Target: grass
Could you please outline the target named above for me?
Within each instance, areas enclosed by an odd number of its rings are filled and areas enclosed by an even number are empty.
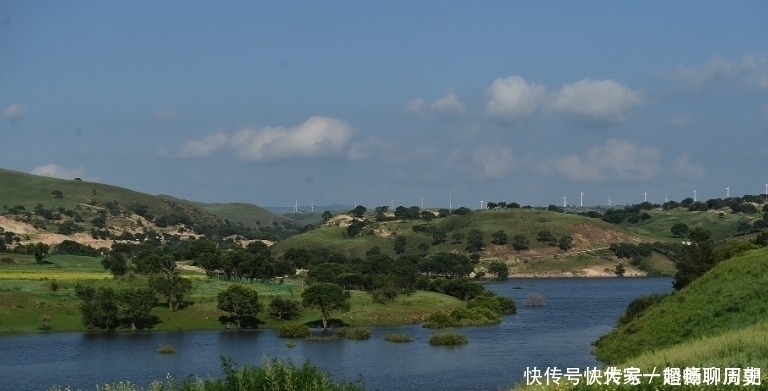
[[[335,332],[335,336],[339,338],[351,339],[356,340],[365,340],[370,339],[371,335],[371,331],[366,328],[348,328],[344,327]]]
[[[600,360],[609,363],[622,362],[646,352],[659,350],[681,343],[718,335],[728,331],[744,329],[764,321],[768,318],[768,296],[765,289],[768,284],[768,249],[751,250],[740,256],[721,262],[706,274],[680,291],[674,293],[632,321],[615,329],[602,337],[596,343],[595,353]]]
[[[577,215],[537,210],[517,209],[476,211],[464,216],[457,215],[435,219],[428,223],[422,220],[412,220],[377,222],[371,224],[378,232],[394,235],[404,235],[407,239],[406,252],[418,253],[418,244],[425,243],[430,245],[429,253],[457,251],[464,251],[466,244],[466,238],[460,243],[452,243],[451,236],[454,232],[466,235],[472,229],[480,229],[484,234],[485,241],[488,246],[486,253],[510,257],[525,256],[538,250],[549,250],[553,248],[535,240],[539,231],[548,229],[554,236],[572,235],[581,237],[584,241],[577,241],[575,250],[608,246],[611,242],[624,240],[635,236],[624,233],[621,229],[597,219],[593,219]],[[378,245],[384,254],[395,255],[391,238],[377,235],[369,235],[353,238],[346,237],[346,227],[325,226],[287,239],[276,244],[273,248],[275,253],[281,253],[292,247],[314,248],[319,247],[329,247],[350,256],[363,256],[367,250]],[[521,232],[530,240],[531,251],[519,253],[513,249],[511,243],[500,246],[490,245],[491,235],[498,230],[504,230],[510,239]],[[444,243],[432,246],[432,233],[424,232],[414,232],[412,228],[417,225],[425,225],[431,229],[438,229],[448,233],[448,240]]]
[[[289,325],[283,325],[278,328],[278,333],[279,337],[284,338],[305,338],[311,335],[309,327],[305,325],[301,324],[291,324]]]
[[[95,390],[114,391],[252,391],[275,390],[350,391],[363,391],[362,379],[352,383],[344,381],[334,382],[327,373],[307,362],[302,365],[296,365],[289,361],[284,361],[277,359],[269,360],[265,358],[261,367],[249,367],[235,368],[231,360],[222,359],[224,378],[204,378],[192,376],[179,380],[169,375],[164,379],[152,381],[147,388],[128,382],[107,384],[96,386]],[[49,391],[72,391],[71,389],[57,386],[49,389]]]
[[[467,344],[468,340],[464,335],[456,333],[442,333],[438,334],[432,334],[429,340],[429,344],[435,346],[453,346]]]
[[[157,352],[161,354],[173,354],[177,353],[177,352],[176,348],[172,345],[168,344],[163,344],[165,345],[161,345],[158,349]]]
[[[762,218],[761,214],[752,215],[734,214],[729,210],[723,212],[723,217],[719,216],[719,212],[711,211],[704,212],[700,211],[690,212],[685,209],[665,210],[654,210],[648,211],[652,218],[646,222],[633,225],[625,222],[619,225],[627,231],[639,235],[652,237],[664,241],[678,241],[682,239],[673,238],[670,229],[675,223],[684,223],[690,228],[699,227],[704,228],[712,232],[712,240],[718,240],[732,237],[737,231],[737,224],[742,221],[747,221],[751,224],[757,219]]]
[[[241,223],[247,226],[258,227],[256,226],[270,224],[273,222],[283,223],[291,220],[271,212],[257,205],[245,203],[216,203],[210,204],[193,202],[179,199],[167,196],[158,196],[161,198],[185,202],[196,205],[201,208],[215,215],[234,223]]]
[[[384,340],[391,342],[400,343],[408,343],[413,341],[412,337],[406,334],[398,333],[389,333],[384,336]]]
[[[80,302],[74,295],[74,286],[79,283],[92,286],[107,286],[119,289],[130,287],[146,287],[147,281],[145,277],[115,279],[102,271],[98,259],[85,257],[61,257],[53,259],[59,267],[52,265],[36,265],[31,257],[0,253],[0,257],[10,256],[19,258],[19,264],[0,265],[0,333],[11,332],[38,332],[41,316],[50,316],[49,325],[56,331],[83,331],[79,308]],[[452,297],[432,292],[417,292],[407,295],[398,295],[394,301],[385,304],[375,303],[367,292],[352,291],[350,312],[333,314],[333,322],[350,327],[382,326],[419,323],[430,311],[443,310],[463,306],[463,302]],[[192,289],[188,297],[192,304],[176,312],[168,310],[164,299],[152,310],[152,314],[158,317],[159,323],[154,326],[154,330],[187,330],[220,329],[225,327],[218,319],[224,314],[217,308],[216,295],[227,288],[232,282],[208,279],[202,274],[186,274],[193,279]],[[249,288],[258,290],[260,301],[267,303],[275,296],[298,298],[303,290],[303,281],[298,279],[286,279],[283,284],[270,282],[249,284]],[[299,315],[294,321],[299,324],[318,322],[321,316],[317,311],[302,308]],[[259,328],[276,328],[285,325],[285,321],[273,318],[264,313],[258,316]],[[56,282],[58,290],[51,290],[51,282]]]

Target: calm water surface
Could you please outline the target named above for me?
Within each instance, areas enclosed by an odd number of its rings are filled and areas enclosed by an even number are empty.
[[[487,288],[499,294],[514,298],[518,305],[518,314],[505,317],[500,325],[457,329],[468,337],[470,344],[460,347],[432,347],[427,343],[431,330],[415,326],[375,328],[371,339],[366,341],[341,340],[329,342],[296,341],[296,348],[287,348],[274,330],[117,333],[61,333],[0,336],[0,390],[45,390],[56,384],[91,390],[97,384],[127,380],[145,386],[152,380],[164,378],[168,372],[180,378],[192,372],[201,376],[221,376],[220,355],[231,357],[239,364],[259,365],[264,357],[290,358],[296,364],[307,360],[329,371],[335,378],[353,380],[362,375],[367,390],[495,390],[508,388],[520,380],[527,366],[583,367],[600,365],[591,354],[591,342],[610,329],[631,300],[640,295],[671,291],[671,278],[571,278],[555,279],[541,278],[536,279],[511,279],[505,283],[488,284]],[[408,333],[416,340],[408,345],[385,342],[381,337],[388,332]],[[548,301],[545,307],[526,307],[522,305],[527,293],[538,292]],[[160,344],[173,344],[179,352],[173,355],[162,355],[155,352]]]

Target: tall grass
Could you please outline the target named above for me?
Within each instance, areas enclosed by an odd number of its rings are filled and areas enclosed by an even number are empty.
[[[249,367],[235,368],[235,364],[230,359],[222,358],[223,378],[204,379],[199,377],[190,376],[180,381],[169,375],[164,380],[155,380],[145,388],[129,382],[112,383],[96,386],[95,391],[360,391],[364,390],[362,379],[352,382],[335,382],[324,372],[307,362],[302,365],[296,365],[289,361],[285,362],[278,359],[269,360],[265,357],[261,367]],[[55,386],[48,391],[75,391],[69,387]]]
[[[360,340],[368,340],[371,336],[371,330],[364,328],[354,328],[354,329],[343,327],[338,330],[335,334],[336,337],[341,338]]]
[[[389,333],[384,336],[384,340],[391,342],[402,343],[408,343],[413,341],[412,337],[406,334],[398,333]]]
[[[456,333],[445,333],[441,334],[432,334],[429,340],[430,345],[439,346],[451,346],[467,344],[468,340],[464,335]]]

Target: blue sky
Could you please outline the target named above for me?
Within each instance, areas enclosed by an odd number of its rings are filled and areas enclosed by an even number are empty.
[[[512,201],[535,205],[578,203],[581,190],[586,205],[642,202],[645,191],[652,202],[689,197],[695,189],[700,199],[723,197],[728,186],[732,195],[763,193],[768,179],[768,2],[426,2],[303,2],[214,4],[209,2],[64,2],[4,1],[0,9],[0,167],[65,178],[80,177],[154,194],[167,194],[207,202],[243,201],[261,205],[322,204],[407,205],[446,206],[451,193],[454,206],[479,207],[479,200]]]

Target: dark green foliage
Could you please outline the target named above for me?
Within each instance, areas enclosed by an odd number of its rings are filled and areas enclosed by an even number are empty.
[[[673,236],[673,237],[680,238],[684,238],[688,235],[689,231],[689,227],[685,224],[683,223],[675,223],[670,229]]]
[[[479,252],[485,250],[485,245],[482,231],[477,229],[473,229],[468,232],[467,238],[467,245],[466,250],[471,253]]]
[[[614,272],[617,275],[622,276],[625,274],[626,270],[623,264],[621,263],[620,263],[615,267]]]
[[[378,289],[371,291],[371,293],[374,302],[380,303],[384,303],[391,302],[395,299],[398,293],[399,293],[397,289],[390,287],[383,287],[385,288]]]
[[[406,334],[398,333],[389,333],[384,336],[384,340],[391,342],[400,343],[408,343],[413,341],[413,338]]]
[[[120,253],[112,252],[102,258],[101,263],[105,270],[109,270],[115,278],[126,274],[128,270],[128,262],[125,256]]]
[[[349,212],[355,217],[358,218],[362,218],[367,210],[367,208],[361,205],[359,205]]]
[[[444,243],[447,239],[447,235],[444,231],[438,230],[437,230],[432,233],[433,245],[438,245]]]
[[[492,234],[492,240],[491,242],[496,245],[505,245],[508,241],[508,237],[506,233],[502,230],[500,230]]]
[[[96,257],[100,255],[98,250],[88,245],[84,245],[74,241],[70,240],[66,240],[55,246],[52,252],[53,254],[74,255]]]
[[[570,235],[566,235],[562,237],[561,237],[558,243],[558,247],[563,251],[567,251],[572,247],[573,239]]]
[[[53,190],[51,194],[51,196],[55,197],[56,198],[63,198],[63,193],[59,190]]]
[[[444,334],[434,334],[430,337],[429,341],[430,345],[439,346],[451,346],[467,344],[469,340],[463,335],[455,333],[446,333]]]
[[[475,269],[469,258],[461,254],[447,253],[436,253],[422,260],[418,264],[418,271],[426,274],[430,276],[445,276],[449,277],[456,276],[467,276]]]
[[[332,312],[345,312],[349,310],[349,299],[351,296],[349,292],[344,290],[341,286],[333,283],[319,283],[310,286],[302,292],[302,305],[307,308],[314,308],[319,310],[322,318],[323,328],[327,328],[327,322],[328,318]]]
[[[514,249],[518,251],[527,250],[529,247],[530,243],[527,237],[523,234],[516,234],[513,238],[512,244]]]
[[[553,246],[557,244],[557,239],[550,231],[546,230],[543,230],[538,232],[537,238],[536,240],[540,242],[546,243],[551,246]]]
[[[466,215],[472,212],[471,211],[471,210],[465,207],[461,207],[457,209],[456,209],[451,212],[451,214],[456,215]]]
[[[509,268],[505,263],[501,262],[492,262],[488,268],[488,272],[496,275],[496,280],[503,281],[507,280],[509,273]]]
[[[429,315],[423,327],[432,328],[448,328],[456,326],[457,321],[448,314],[444,312],[439,311]]]
[[[653,305],[658,303],[670,295],[667,293],[664,294],[655,293],[638,297],[630,303],[624,313],[619,318],[616,325],[623,325],[638,317]]]
[[[119,313],[130,323],[131,329],[135,330],[151,323],[152,321],[151,311],[157,302],[157,299],[154,291],[148,288],[138,288],[134,289],[128,288],[118,292],[117,299],[120,305]]]
[[[641,257],[646,257],[651,256],[653,251],[653,245],[646,243],[635,244],[631,243],[612,243],[609,248],[609,251],[613,252],[618,258],[626,258],[631,259]]]
[[[394,250],[396,254],[400,254],[404,253],[406,249],[406,245],[407,241],[405,236],[401,235],[397,235],[395,238],[394,245]]]
[[[716,261],[713,250],[713,246],[710,239],[710,232],[700,228],[695,228],[689,232],[689,236],[691,243],[688,247],[688,253],[681,261],[676,262],[677,272],[674,277],[673,286],[677,290],[681,289],[716,265]]]
[[[499,307],[502,315],[515,314],[516,312],[516,304],[513,299],[503,296],[496,296],[494,297],[499,303]]]
[[[275,296],[271,301],[269,305],[269,313],[278,319],[285,320],[289,320],[299,315],[299,304],[297,301],[281,296]]]
[[[258,292],[255,291],[238,284],[231,284],[228,288],[217,295],[217,308],[229,314],[232,319],[236,322],[238,328],[241,328],[243,321],[249,318],[254,318],[261,311],[262,307],[258,300]]]
[[[117,294],[112,288],[106,287],[95,288],[78,284],[75,287],[75,294],[82,302],[80,307],[84,325],[88,327],[102,327],[108,330],[117,325],[118,321],[118,299]]]
[[[452,238],[453,240],[452,244],[460,244],[464,238],[464,234],[457,232],[452,234]]]
[[[450,278],[442,281],[439,285],[439,292],[455,297],[461,300],[470,300],[475,297],[484,292],[485,290],[482,286],[466,278]]]
[[[184,302],[184,298],[191,289],[191,280],[180,276],[177,272],[170,274],[156,274],[149,277],[149,287],[161,295],[165,297],[168,304],[169,309],[174,312],[178,310]]]
[[[278,333],[279,337],[284,338],[305,338],[311,335],[309,327],[303,324],[291,324],[287,325],[283,325],[278,328]]]
[[[46,258],[49,254],[50,246],[41,242],[38,242],[38,243],[34,245],[34,256],[37,263],[42,263],[44,258]]]
[[[347,228],[347,236],[350,237],[355,237],[359,235],[366,224],[365,222],[361,220],[353,219],[349,226]]]
[[[371,335],[371,330],[364,328],[351,328],[343,327],[338,330],[335,334],[336,338],[341,338],[357,340],[365,340],[370,339]]]
[[[333,216],[333,214],[328,210],[327,210],[323,212],[322,217],[324,222],[326,222],[332,218]]]

